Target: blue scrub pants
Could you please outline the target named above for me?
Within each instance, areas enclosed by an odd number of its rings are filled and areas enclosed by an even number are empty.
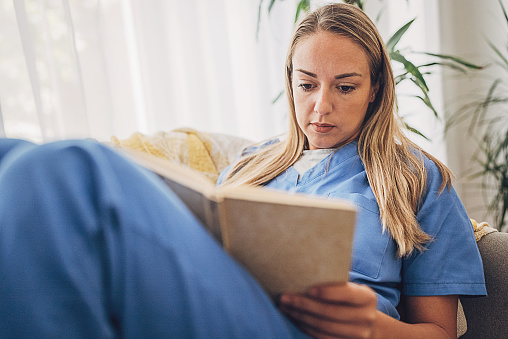
[[[173,193],[153,175],[133,164],[111,149],[92,141],[66,141],[37,146],[26,141],[0,139],[0,338],[266,338],[306,338],[276,308],[254,279],[226,254]]]

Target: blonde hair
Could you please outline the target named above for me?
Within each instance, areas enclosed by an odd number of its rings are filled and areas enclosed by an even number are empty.
[[[354,6],[340,3],[323,6],[305,16],[296,27],[286,59],[286,92],[290,110],[289,129],[287,137],[284,141],[270,145],[243,157],[233,165],[225,180],[225,185],[264,185],[285,171],[297,161],[307,146],[307,139],[297,123],[292,86],[292,77],[293,71],[292,60],[295,49],[299,41],[319,31],[325,31],[339,34],[352,40],[365,50],[368,58],[372,86],[379,85],[375,100],[369,105],[358,141],[358,152],[365,168],[369,183],[378,203],[383,230],[387,230],[397,244],[399,257],[410,255],[416,249],[421,251],[430,238],[420,227],[416,219],[416,213],[426,185],[426,171],[424,165],[424,155],[434,162],[443,176],[441,191],[451,184],[451,172],[443,164],[409,140],[404,134],[402,124],[397,113],[394,78],[386,48],[375,26],[365,13]]]

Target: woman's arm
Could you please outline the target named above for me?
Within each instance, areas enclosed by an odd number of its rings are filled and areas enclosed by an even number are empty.
[[[284,294],[280,299],[280,310],[293,320],[306,333],[315,338],[456,338],[456,326],[457,296],[406,297],[407,323],[395,319],[381,312],[376,309],[376,293],[367,286],[353,283],[316,286],[310,289],[306,295]]]

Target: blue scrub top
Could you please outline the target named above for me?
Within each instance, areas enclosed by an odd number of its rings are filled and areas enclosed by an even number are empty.
[[[432,237],[432,241],[425,246],[425,250],[404,258],[398,257],[396,243],[387,232],[383,232],[378,204],[368,182],[366,172],[357,150],[357,142],[352,142],[324,159],[300,177],[297,171],[291,167],[264,186],[272,189],[346,199],[356,204],[358,209],[354,240],[350,281],[367,285],[374,289],[378,295],[378,309],[395,318],[400,318],[396,308],[400,300],[400,295],[419,296],[454,295],[486,295],[486,291],[481,258],[475,240],[472,225],[464,207],[453,188],[439,193],[442,177],[436,165],[425,157],[425,167],[427,171],[427,186],[417,213],[417,219],[423,231]]]

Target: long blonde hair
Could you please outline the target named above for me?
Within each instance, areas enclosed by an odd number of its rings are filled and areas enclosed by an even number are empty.
[[[270,145],[243,157],[233,165],[224,182],[227,185],[264,185],[285,171],[297,161],[307,146],[307,139],[297,122],[294,101],[292,83],[293,68],[292,60],[295,49],[299,41],[319,31],[325,31],[339,34],[354,41],[366,51],[370,68],[371,84],[379,84],[375,100],[369,105],[358,141],[358,152],[365,168],[368,180],[378,203],[383,230],[387,230],[398,246],[399,257],[410,255],[415,249],[423,251],[423,245],[429,241],[430,237],[422,231],[416,219],[416,213],[426,185],[426,171],[424,165],[424,156],[430,158],[437,166],[443,177],[441,190],[451,185],[451,173],[448,168],[408,139],[403,132],[403,126],[397,113],[394,78],[386,48],[375,26],[365,13],[355,6],[344,4],[332,4],[321,7],[305,16],[296,27],[286,59],[286,92],[290,110],[289,129],[287,137],[284,141]]]

